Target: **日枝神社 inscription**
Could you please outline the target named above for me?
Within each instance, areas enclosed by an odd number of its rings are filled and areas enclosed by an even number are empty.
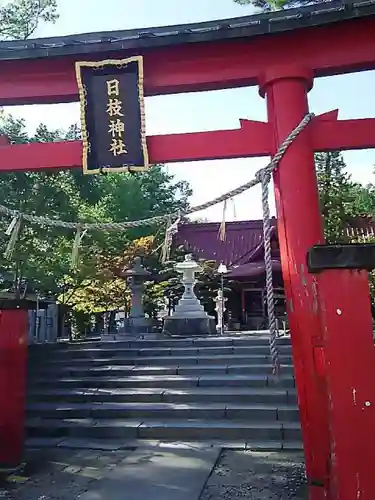
[[[91,174],[104,172],[135,171],[142,171],[148,169],[149,165],[145,128],[142,56],[137,56],[126,59],[97,61],[98,62],[84,61],[76,62],[76,75],[79,91],[80,102],[83,151],[82,161],[84,173]]]
[[[122,100],[120,100],[120,82],[117,78],[111,80],[107,80],[107,92],[108,96],[107,109],[107,113],[109,116],[108,133],[112,139],[109,150],[114,156],[118,156],[129,153],[124,142],[125,127],[123,119],[124,115],[122,111]]]

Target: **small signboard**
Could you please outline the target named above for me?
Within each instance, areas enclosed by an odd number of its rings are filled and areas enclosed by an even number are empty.
[[[84,174],[90,174],[109,172],[134,171],[143,171],[149,169],[149,161],[146,141],[144,103],[143,78],[143,60],[141,55],[120,60],[86,61],[79,61],[75,63],[76,77],[79,90],[83,151],[82,163]]]

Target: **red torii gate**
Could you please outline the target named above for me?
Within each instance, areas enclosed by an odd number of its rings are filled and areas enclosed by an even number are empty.
[[[75,61],[143,55],[146,96],[257,85],[261,95],[267,99],[268,123],[240,119],[240,129],[148,137],[150,161],[156,163],[273,155],[283,140],[308,112],[307,93],[313,87],[313,78],[375,68],[375,6],[372,1],[354,3],[337,3],[231,20],[129,32],[94,34],[0,44],[0,105],[65,103],[79,100],[74,70]],[[279,236],[288,311],[292,334],[293,353],[310,495],[311,500],[373,500],[374,483],[372,467],[375,462],[375,361],[367,275],[365,271],[332,270],[316,276],[308,274],[306,253],[315,244],[324,243],[314,164],[314,151],[375,148],[375,119],[337,120],[337,111],[331,111],[314,119],[289,148],[274,176]],[[80,167],[82,154],[80,141],[43,144],[7,145],[4,137],[0,149],[0,172]]]

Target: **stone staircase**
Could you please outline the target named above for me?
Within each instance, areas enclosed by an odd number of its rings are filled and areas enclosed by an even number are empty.
[[[278,340],[282,369],[278,384],[272,379],[269,357],[268,336],[263,334],[220,337],[100,342],[65,343],[31,346],[29,358],[29,384],[27,406],[27,429],[29,445],[43,444],[47,446],[81,440],[124,443],[129,440],[202,441],[219,442],[264,449],[301,448],[301,440],[299,419],[291,358],[290,338],[285,337]]]

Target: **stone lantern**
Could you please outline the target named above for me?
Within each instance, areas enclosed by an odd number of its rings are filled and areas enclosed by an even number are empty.
[[[148,321],[145,316],[143,304],[143,300],[144,284],[151,273],[144,268],[140,257],[136,257],[134,260],[134,264],[132,268],[128,269],[122,274],[127,280],[131,293],[131,308],[129,318],[129,333],[134,334],[139,334],[146,333],[149,329],[150,326]]]
[[[201,267],[192,259],[192,255],[186,255],[184,261],[177,264],[175,268],[177,272],[182,274],[181,281],[184,287],[184,291],[183,295],[175,309],[172,315],[165,318],[163,326],[163,333],[171,335],[199,335],[216,334],[216,328],[215,319],[207,314],[194,293],[194,287],[196,283],[195,274],[202,271]]]

